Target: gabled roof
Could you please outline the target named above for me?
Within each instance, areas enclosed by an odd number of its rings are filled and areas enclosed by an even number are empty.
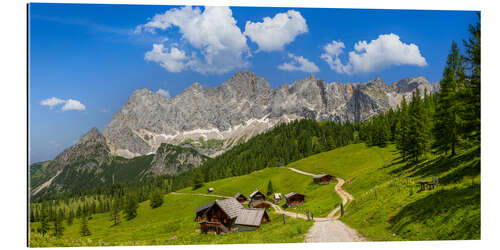
[[[238,216],[240,212],[241,209],[243,209],[243,206],[234,198],[227,198],[229,199],[220,200],[216,200],[215,203],[227,214],[230,219],[232,219]]]
[[[314,175],[313,178],[322,178],[326,176],[334,177],[328,174],[317,174],[319,175]]]
[[[248,196],[251,198],[257,194],[259,193],[264,196],[265,196],[261,191],[257,190],[256,190],[251,194]]]
[[[306,196],[304,195],[299,193],[293,192],[286,194],[285,197],[287,199],[292,196],[297,195]]]
[[[196,213],[198,213],[211,207],[212,207],[215,202],[211,202],[200,206],[196,208]]]
[[[256,226],[260,226],[263,217],[266,212],[266,210],[262,208],[242,208],[235,222],[236,225]]]
[[[234,198],[239,198],[237,197],[243,196],[246,200],[246,197],[241,193],[239,192],[235,194]]]

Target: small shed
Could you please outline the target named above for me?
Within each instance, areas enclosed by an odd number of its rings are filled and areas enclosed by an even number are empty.
[[[254,201],[250,203],[249,202],[249,207],[252,208],[262,208],[266,209],[270,207],[271,206],[270,203],[267,202],[263,200],[256,200]]]
[[[270,219],[266,211],[266,209],[260,208],[245,208],[240,211],[240,213],[235,222],[235,227],[237,227],[239,232],[252,231],[253,231],[260,227],[261,225],[270,221]]]
[[[234,198],[239,202],[242,204],[246,202],[248,200],[247,197],[242,194],[242,193],[239,192],[235,194]]]
[[[334,177],[332,175],[326,174],[318,174],[313,176],[314,183],[321,184],[330,183]]]
[[[214,191],[214,188],[211,187],[207,189],[207,192],[210,193]]]
[[[292,192],[285,195],[286,201],[287,206],[291,207],[292,206],[296,206],[301,204],[305,202],[305,195],[303,194],[298,193],[294,192]]]
[[[281,193],[274,193],[274,203],[276,203],[282,200],[283,197]]]

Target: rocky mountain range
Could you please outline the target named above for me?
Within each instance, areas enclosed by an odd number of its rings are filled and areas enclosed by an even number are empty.
[[[440,88],[438,84],[428,82],[424,77],[406,78],[391,84],[384,83],[380,78],[364,83],[349,83],[327,82],[310,75],[306,78],[272,89],[266,79],[248,71],[241,71],[218,86],[206,88],[196,82],[180,94],[172,98],[166,98],[147,89],[135,90],[120,111],[114,114],[112,120],[105,128],[103,133],[113,154],[129,158],[154,153],[162,143],[178,145],[189,144],[206,155],[215,156],[226,150],[238,142],[245,141],[255,135],[266,131],[280,123],[287,122],[295,119],[310,118],[318,120],[343,121],[362,121],[399,104],[403,96],[409,97],[418,88],[423,93],[424,91],[433,92]],[[200,146],[201,141],[219,141],[219,147],[209,148]]]
[[[175,175],[198,167],[211,157],[218,155],[234,146],[270,129],[278,124],[304,118],[335,121],[361,121],[398,105],[404,96],[409,98],[415,90],[433,92],[439,89],[438,84],[428,82],[424,77],[408,78],[389,84],[382,82],[380,78],[364,83],[349,83],[327,82],[310,75],[306,78],[272,89],[266,80],[249,71],[241,71],[225,82],[215,87],[205,88],[198,83],[194,83],[182,93],[172,98],[166,98],[147,89],[141,89],[134,91],[120,111],[114,114],[112,120],[104,129],[102,135],[95,127],[81,137],[79,141],[59,154],[54,160],[32,165],[30,179],[31,195],[36,196],[54,193],[64,190],[68,191],[94,187],[99,184],[138,180],[165,174]]]

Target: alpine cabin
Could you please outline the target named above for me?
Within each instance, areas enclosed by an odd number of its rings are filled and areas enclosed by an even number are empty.
[[[195,221],[199,222],[200,226],[200,231],[203,233],[210,233],[217,234],[230,232],[236,229],[244,231],[250,231],[254,230],[270,220],[266,210],[261,208],[245,208],[234,198],[227,199],[214,201],[201,206],[196,209],[196,216]]]
[[[289,207],[296,206],[301,204],[305,202],[305,195],[299,193],[293,192],[292,192],[285,195],[286,201],[286,205]]]
[[[248,200],[247,197],[246,197],[241,193],[239,192],[235,194],[234,198],[239,202],[242,204],[246,202]]]
[[[319,184],[326,184],[331,182],[334,177],[328,174],[321,174],[313,176],[314,183]]]

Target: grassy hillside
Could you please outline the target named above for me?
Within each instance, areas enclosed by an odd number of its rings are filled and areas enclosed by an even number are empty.
[[[227,178],[207,183],[201,188],[194,190],[191,188],[185,188],[177,192],[206,193],[208,187],[214,187],[214,192],[212,193],[227,196],[234,196],[238,191],[248,197],[251,193],[257,189],[264,193],[267,193],[267,186],[270,179],[272,183],[274,192],[279,192],[284,195],[293,191],[306,195],[306,202],[296,209],[288,208],[287,210],[305,213],[309,209],[317,217],[325,216],[333,209],[340,204],[341,200],[339,196],[334,193],[334,187],[336,183],[331,183],[327,185],[321,185],[313,184],[312,177],[296,173],[290,170],[286,167],[281,167],[277,168],[268,168],[251,173],[247,175]]]
[[[121,245],[155,245],[178,244],[246,243],[269,243],[302,242],[304,235],[312,225],[310,221],[288,218],[286,226],[282,223],[282,219],[280,215],[270,212],[271,222],[264,225],[258,231],[242,233],[232,233],[224,235],[212,235],[202,234],[196,231],[199,227],[198,223],[194,222],[194,212],[197,206],[210,202],[216,198],[179,194],[169,194],[164,196],[165,203],[160,208],[152,209],[147,201],[140,204],[137,217],[129,221],[122,218],[121,224],[112,227],[109,214],[96,214],[89,222],[89,228],[92,234],[87,237],[81,237],[79,233],[80,223],[76,219],[72,226],[67,226],[63,237],[59,239],[49,236],[42,237],[39,233],[30,233],[30,243],[32,247],[51,246],[98,246]],[[32,223],[31,228],[39,228],[39,223]]]
[[[402,161],[392,145],[383,148],[375,147],[368,147],[363,144],[356,144],[312,156],[289,165],[295,168],[312,172],[323,172],[338,176],[346,180],[345,189],[355,196],[356,201],[348,206],[345,216],[342,220],[372,240],[432,240],[455,239],[480,239],[480,159],[478,147],[460,152],[454,158],[427,156],[428,160],[415,164],[408,164]],[[417,182],[423,179],[431,181],[433,176],[438,176],[441,184],[437,190],[419,192],[419,186]]]

